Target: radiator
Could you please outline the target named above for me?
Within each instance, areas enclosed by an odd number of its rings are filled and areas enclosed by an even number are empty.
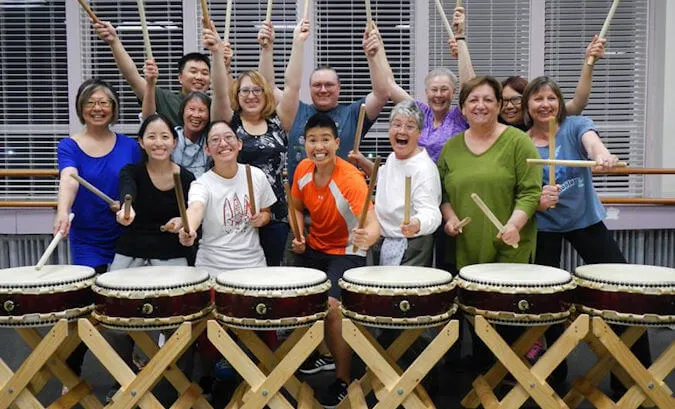
[[[32,265],[37,264],[40,258],[52,239],[52,235],[0,235],[0,268],[5,268]],[[52,254],[46,264],[71,264],[68,248],[68,240],[62,240]]]

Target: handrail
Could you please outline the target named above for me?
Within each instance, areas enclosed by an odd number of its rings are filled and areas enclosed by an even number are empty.
[[[0,208],[57,208],[57,201],[0,201]]]
[[[645,168],[618,167],[614,168],[598,170],[593,169],[593,174],[609,174],[620,175],[633,174],[668,175],[675,174],[675,168]]]
[[[600,199],[603,204],[615,204],[638,205],[675,205],[675,198],[640,198],[618,197],[605,197]]]
[[[0,177],[55,177],[59,176],[58,170],[54,169],[0,169]]]

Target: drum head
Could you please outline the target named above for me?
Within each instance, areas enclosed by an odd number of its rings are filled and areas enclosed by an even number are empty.
[[[511,263],[491,263],[489,264],[479,264],[467,266],[462,268],[459,273],[459,277],[468,282],[483,285],[523,287],[533,287],[556,286],[568,284],[572,281],[571,274],[564,270],[547,266]]]
[[[342,277],[344,281],[358,285],[385,288],[418,288],[432,286],[439,286],[447,284],[452,281],[452,276],[446,271],[431,268],[410,266],[367,266],[347,270]]]
[[[96,280],[95,285],[105,290],[134,291],[142,291],[163,290],[179,288],[201,284],[209,281],[209,274],[203,271],[193,267],[173,266],[150,266],[118,270],[102,274]]]
[[[665,291],[668,287],[675,289],[675,269],[665,267],[645,265],[623,264],[595,264],[577,267],[575,271],[575,276],[588,281],[619,286],[655,287]]]
[[[34,266],[19,267],[0,270],[0,293],[25,292],[38,292],[42,289],[51,289],[80,284],[88,280],[92,280],[96,276],[94,269],[85,266],[67,265],[47,265],[37,271]]]
[[[311,287],[323,284],[327,281],[327,277],[325,273],[319,270],[309,268],[291,267],[263,267],[257,268],[233,270],[221,273],[217,277],[215,282],[219,285],[235,289],[250,290],[263,290],[296,289]]]

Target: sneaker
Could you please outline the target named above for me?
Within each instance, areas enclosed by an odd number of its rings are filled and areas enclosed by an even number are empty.
[[[318,400],[321,406],[322,406],[326,409],[333,409],[337,407],[340,403],[347,395],[347,389],[348,385],[340,379],[336,379],[323,393],[318,396]]]
[[[546,351],[546,347],[542,338],[540,338],[534,343],[526,355],[527,358],[531,364],[534,364],[544,353]]]
[[[308,375],[317,373],[321,371],[328,371],[335,370],[335,363],[332,357],[320,355],[319,353],[314,353],[302,364],[298,371],[303,374]]]

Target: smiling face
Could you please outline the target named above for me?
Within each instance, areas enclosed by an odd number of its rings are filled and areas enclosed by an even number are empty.
[[[333,134],[333,130],[328,127],[314,127],[307,129],[305,136],[305,149],[308,158],[314,162],[316,166],[328,164],[335,160],[340,140]]]
[[[470,126],[487,126],[496,124],[500,108],[500,104],[496,96],[493,88],[487,84],[483,84],[474,88],[468,95],[462,107],[462,112]]]
[[[451,78],[446,75],[439,75],[431,78],[427,81],[425,89],[426,96],[429,106],[435,114],[443,114],[449,110],[452,101],[454,97],[454,89]]]
[[[206,151],[207,155],[211,156],[216,164],[236,163],[237,156],[242,147],[242,141],[238,139],[233,130],[224,122],[220,122],[213,125],[210,129],[207,138]]]
[[[112,101],[104,90],[100,89],[91,94],[89,98],[82,103],[82,115],[85,125],[92,126],[107,126],[112,122],[113,116],[114,105]]]
[[[338,101],[340,93],[340,86],[337,75],[334,71],[327,69],[322,69],[314,72],[310,78],[311,98],[314,105],[318,111],[327,111],[334,108],[338,105]]]
[[[239,105],[243,113],[251,115],[260,115],[264,108],[265,100],[264,89],[260,86],[253,82],[249,76],[245,76],[240,80],[237,96]]]
[[[536,124],[548,123],[549,119],[557,116],[560,108],[560,101],[558,97],[551,87],[547,86],[543,86],[538,91],[531,94],[528,100],[528,113],[533,122]]]
[[[177,142],[167,123],[159,118],[148,124],[142,137],[139,141],[140,146],[146,153],[149,160],[169,160],[171,154],[176,146]]]
[[[508,124],[523,124],[522,95],[508,85],[503,88],[502,95],[503,102],[500,114],[501,119]]]
[[[412,157],[417,150],[420,133],[416,119],[414,117],[400,114],[394,117],[391,121],[389,129],[389,139],[394,152],[397,159],[403,160]]]
[[[204,61],[196,60],[188,60],[186,63],[178,78],[179,82],[182,86],[182,90],[184,94],[193,91],[200,91],[205,92],[209,89],[210,83],[210,73],[208,65]]]
[[[201,133],[209,123],[209,108],[204,102],[197,98],[193,98],[186,103],[183,113],[183,125],[186,132],[191,133]]]

